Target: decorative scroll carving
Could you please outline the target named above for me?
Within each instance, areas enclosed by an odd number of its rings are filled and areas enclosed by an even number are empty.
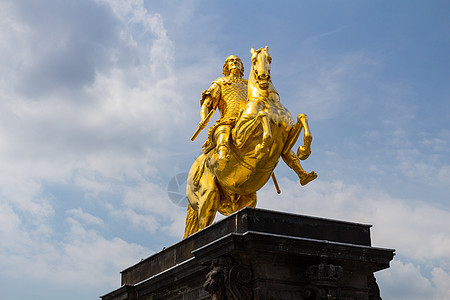
[[[206,291],[211,294],[212,300],[248,300],[252,299],[252,290],[251,286],[252,274],[251,270],[246,266],[239,264],[229,256],[224,256],[213,260],[211,266],[211,271],[206,275],[206,280],[203,286]]]
[[[339,294],[339,290],[337,287],[337,282],[342,278],[343,272],[343,268],[340,266],[329,264],[326,263],[327,259],[327,255],[321,255],[320,259],[321,263],[318,265],[313,265],[308,267],[306,271],[306,277],[310,284],[306,286],[303,291],[303,298],[306,300],[320,300],[324,299],[331,300],[337,300],[340,298]]]

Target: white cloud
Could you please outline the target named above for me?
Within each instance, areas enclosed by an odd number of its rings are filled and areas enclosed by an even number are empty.
[[[0,202],[0,218],[2,222],[0,229],[0,237],[2,241],[0,248],[0,263],[2,267],[2,273],[7,275],[11,278],[19,278],[23,280],[39,280],[43,278],[54,283],[65,283],[76,282],[80,285],[109,286],[117,280],[118,271],[136,262],[140,258],[148,256],[150,251],[142,246],[124,241],[118,238],[107,239],[101,236],[96,231],[86,229],[82,224],[72,217],[68,217],[66,221],[70,228],[65,234],[63,240],[59,241],[55,240],[53,234],[29,228],[19,215],[8,205]],[[87,224],[103,224],[99,218],[78,209],[67,212]]]
[[[375,274],[380,288],[381,296],[385,295],[389,295],[389,299],[395,300],[418,299],[435,299],[437,300],[435,291],[430,281],[422,275],[419,267],[411,263],[403,264],[400,260],[392,260],[390,269]]]
[[[106,239],[93,230],[88,230],[72,217],[66,219],[70,227],[63,241],[57,242],[39,235],[29,234],[16,226],[13,233],[23,237],[21,241],[16,238],[3,242],[0,250],[2,253],[1,257],[2,271],[12,277],[30,280],[38,280],[42,278],[54,283],[66,283],[75,282],[79,285],[102,286],[108,286],[113,282],[117,281],[118,271],[135,263],[141,258],[148,256],[150,251],[142,246],[124,241],[118,238]],[[94,216],[89,215],[90,220]]]
[[[115,287],[120,270],[149,255],[150,251],[144,247],[117,237],[105,238],[91,226],[105,231],[110,226],[94,212],[82,208],[87,201],[103,208],[117,220],[153,232],[162,225],[155,218],[164,213],[170,215],[169,201],[163,198],[165,192],[147,184],[150,178],[158,178],[157,169],[161,155],[158,148],[176,135],[172,133],[186,121],[184,105],[176,89],[176,78],[172,73],[174,54],[172,42],[167,36],[161,16],[147,11],[141,1],[82,1],[68,5],[50,1],[37,5],[18,2],[0,2],[0,43],[7,46],[0,49],[2,68],[0,79],[0,217],[4,224],[0,230],[0,253],[1,275],[35,281],[45,277],[46,282],[95,286]],[[65,199],[55,198],[51,183],[75,188],[80,195],[77,203],[64,203]],[[144,193],[159,193],[159,200],[169,203],[146,208]],[[137,206],[122,200],[123,195],[142,196],[142,202]],[[52,225],[61,218],[54,213],[62,210],[68,214],[64,224]],[[80,23],[103,17],[102,22],[95,26]],[[120,218],[113,213],[122,210],[126,213]],[[109,195],[113,195],[120,200],[111,200]],[[136,186],[137,192],[129,191]],[[29,9],[34,10],[31,17]]]
[[[67,211],[67,214],[71,215],[76,219],[87,225],[95,225],[104,226],[104,221],[101,219],[91,214],[85,212],[80,208],[76,208],[78,209],[71,209]]]
[[[436,287],[435,295],[437,296],[436,299],[450,299],[450,273],[445,271],[441,268],[434,268],[432,272],[432,280]]]
[[[430,277],[424,275],[424,272],[417,263],[404,263],[399,260],[395,259],[391,262],[391,266],[389,269],[376,273],[376,277],[381,291],[382,298],[388,298],[383,295],[388,295],[389,299],[396,300],[413,300],[417,299],[444,300],[450,299],[450,272],[438,267],[433,268]]]
[[[181,238],[184,231],[184,224],[186,208],[177,206],[169,200],[166,189],[158,186],[150,182],[142,182],[128,191],[123,197],[122,207],[110,212],[116,217],[129,219],[133,226],[137,228],[142,228],[153,234],[158,230],[165,232],[176,238]]]
[[[450,143],[450,132],[447,128],[443,128],[437,132],[435,136],[431,136],[428,134],[424,133],[422,138],[419,142],[422,146],[428,149],[430,149],[434,152],[448,152],[450,147],[449,145]]]
[[[52,276],[59,276],[61,281],[71,281],[91,285],[106,285],[112,282],[118,277],[117,270],[121,270],[137,262],[139,258],[143,258],[147,256],[151,253],[148,249],[136,244],[127,242],[118,238],[114,238],[109,240],[104,238],[94,231],[85,229],[82,225],[73,219],[68,218],[71,229],[67,237],[68,242],[61,245],[61,260],[55,263],[56,274],[49,274],[56,282],[58,279]],[[67,275],[62,272],[69,272]]]
[[[41,6],[32,6],[36,14],[34,18],[27,18],[29,11],[20,1],[15,4],[2,2],[1,41],[9,47],[2,50],[1,57],[11,57],[0,75],[1,96],[0,113],[0,164],[0,194],[21,209],[46,218],[53,214],[47,191],[43,190],[43,182],[74,183],[88,194],[95,195],[102,191],[119,191],[126,186],[127,181],[143,181],[156,174],[157,154],[158,143],[165,143],[185,120],[183,105],[175,89],[176,81],[171,72],[173,61],[173,46],[165,31],[161,16],[150,13],[144,8],[142,1],[113,1],[81,2],[74,4],[71,11],[55,2],[50,1]],[[71,56],[83,68],[93,67],[91,81],[75,86],[47,86],[47,91],[37,96],[22,93],[19,81],[26,80],[29,72],[39,74],[37,80],[50,76],[46,69],[55,64],[39,63],[45,59],[66,55],[67,48],[57,46],[63,45],[68,37],[76,43],[83,43],[86,59],[79,60]],[[103,16],[111,27],[105,27],[100,41],[90,27],[78,26],[80,19]],[[91,62],[101,50],[104,55],[100,61]],[[47,35],[42,35],[43,28],[50,30]],[[61,17],[68,12],[72,16],[66,19]],[[41,39],[39,46],[34,46],[37,38]]]

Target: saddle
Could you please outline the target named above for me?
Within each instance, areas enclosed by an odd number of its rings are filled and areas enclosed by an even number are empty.
[[[236,124],[237,119],[235,118],[228,118],[230,119],[222,120],[217,120],[215,124],[209,128],[208,133],[208,138],[204,143],[202,146],[202,150],[204,154],[206,154],[216,147],[216,142],[214,138],[214,134],[216,130],[219,126],[226,125],[228,125],[232,127]]]

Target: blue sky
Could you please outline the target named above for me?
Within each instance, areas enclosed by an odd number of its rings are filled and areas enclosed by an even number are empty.
[[[85,0],[75,1],[44,0],[34,1],[0,1],[0,239],[0,288],[3,299],[94,299],[120,286],[120,271],[157,251],[180,240],[184,230],[185,208],[169,199],[166,187],[173,177],[187,171],[199,153],[206,134],[202,133],[194,143],[189,140],[199,121],[199,100],[204,89],[220,75],[224,59],[231,54],[241,56],[248,74],[251,47],[259,48],[268,45],[272,58],[272,78],[283,103],[294,114],[307,113],[313,135],[312,155],[302,166],[319,174],[318,179],[301,188],[294,173],[281,162],[275,170],[282,190],[279,196],[270,182],[258,194],[258,207],[371,224],[373,246],[397,249],[390,269],[376,273],[383,299],[450,299],[450,33],[450,3],[446,1],[163,1]]]

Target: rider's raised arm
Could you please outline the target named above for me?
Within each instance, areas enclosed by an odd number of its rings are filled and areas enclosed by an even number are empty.
[[[206,96],[204,100],[202,105],[201,106],[200,117],[201,115],[201,121],[203,122],[206,118],[210,110],[211,102],[211,98],[209,94],[208,96]]]

